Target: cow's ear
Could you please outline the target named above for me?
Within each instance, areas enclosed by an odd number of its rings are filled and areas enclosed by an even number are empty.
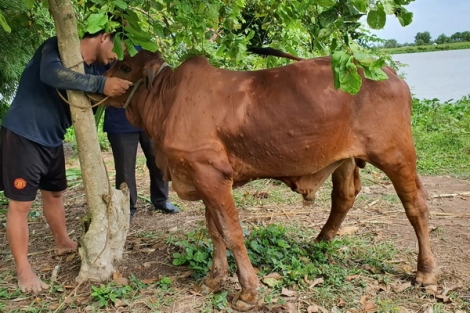
[[[159,70],[160,65],[157,60],[152,60],[144,66],[142,75],[144,79],[148,90],[151,90],[152,88],[153,81],[155,77],[155,73]]]

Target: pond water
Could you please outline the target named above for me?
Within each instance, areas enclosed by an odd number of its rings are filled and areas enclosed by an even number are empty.
[[[393,60],[409,65],[400,69],[399,73],[404,75],[405,79],[409,85],[413,94],[420,99],[431,99],[436,98],[442,101],[458,100],[465,96],[470,95],[470,49],[458,50],[400,54],[392,55]]]

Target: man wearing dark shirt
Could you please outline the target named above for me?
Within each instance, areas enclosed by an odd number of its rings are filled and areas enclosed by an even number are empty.
[[[16,95],[3,121],[1,132],[1,177],[0,186],[9,201],[7,217],[7,237],[15,261],[19,287],[24,292],[38,292],[49,287],[34,272],[27,258],[29,237],[27,217],[39,188],[43,201],[43,211],[53,235],[56,254],[62,254],[76,250],[77,244],[69,238],[66,228],[64,207],[62,195],[67,186],[65,171],[65,164],[62,143],[67,128],[71,126],[71,118],[69,106],[57,94],[56,89],[65,90],[78,90],[94,93],[101,93],[112,97],[124,94],[132,83],[125,80],[100,76],[94,65],[105,65],[116,59],[116,55],[113,51],[113,36],[102,31],[95,34],[87,34],[79,41],[86,74],[78,73],[63,66],[60,58],[56,36],[48,39],[39,47],[26,67],[21,77]]]
[[[136,211],[137,191],[135,173],[137,148],[140,142],[141,148],[146,158],[146,164],[149,171],[150,181],[150,199],[155,209],[160,210],[165,213],[179,213],[178,208],[168,201],[168,182],[163,182],[163,172],[156,166],[153,142],[143,130],[135,127],[127,120],[125,110],[121,108],[108,107],[105,112],[103,129],[107,134],[113,153],[116,175],[116,187],[120,186],[122,182],[126,182],[130,191],[130,212],[132,217]]]

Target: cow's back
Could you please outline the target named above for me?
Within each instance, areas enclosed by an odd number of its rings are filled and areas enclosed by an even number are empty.
[[[243,180],[252,177],[293,176],[316,172],[334,161],[351,157],[360,157],[368,161],[368,156],[378,152],[373,149],[386,149],[385,145],[390,139],[392,129],[402,132],[404,141],[409,137],[410,109],[411,98],[407,85],[390,70],[385,69],[390,79],[383,81],[373,81],[363,78],[363,85],[358,95],[351,95],[341,90],[335,89],[330,58],[326,57],[302,61],[282,67],[257,71],[231,71],[213,68],[204,58],[198,57],[183,64],[176,74],[179,80],[177,95],[169,117],[172,122],[168,129],[167,144],[177,150],[206,151],[226,151],[235,173]]]

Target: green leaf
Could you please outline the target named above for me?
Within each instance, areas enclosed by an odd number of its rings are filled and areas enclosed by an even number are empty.
[[[364,13],[367,12],[368,6],[368,0],[350,0],[351,4],[359,11]]]
[[[362,85],[362,79],[358,73],[357,71],[357,67],[352,61],[353,58],[351,56],[351,62],[348,62],[348,71],[340,73],[340,80],[341,88],[345,91],[353,95],[358,93],[359,92]]]
[[[138,51],[135,47],[134,43],[129,39],[124,40],[125,43],[127,48],[127,51],[131,57],[137,54],[138,52]]]
[[[381,29],[385,26],[386,20],[386,16],[385,12],[381,6],[378,6],[377,10],[373,10],[369,11],[367,18],[367,22],[369,26],[373,29]]]
[[[105,26],[108,20],[107,16],[105,14],[99,13],[93,13],[95,14],[91,14],[87,20],[87,25],[86,32],[93,34],[103,29],[104,29]]]
[[[149,51],[154,52],[158,50],[158,47],[156,43],[149,41],[145,42],[141,42],[139,43],[142,48]]]
[[[383,5],[385,13],[390,15],[393,14],[394,14],[396,5],[394,0],[380,0]]]
[[[9,33],[11,32],[11,29],[8,24],[6,20],[1,11],[0,12],[0,24],[5,31]]]
[[[397,13],[397,16],[399,21],[402,26],[406,26],[410,24],[412,22],[413,18],[413,14],[412,12],[408,12],[405,8],[401,8],[400,11],[400,13]]]
[[[113,50],[117,55],[119,60],[122,60],[124,56],[123,42],[122,42],[120,37],[120,33],[116,34],[114,37],[113,43],[114,41],[114,46]]]
[[[34,6],[35,0],[25,0],[25,5],[28,10],[32,9]]]
[[[388,79],[388,77],[385,73],[381,68],[370,68],[364,67],[364,76],[369,79],[376,81],[379,81]]]
[[[127,9],[128,5],[127,4],[124,0],[113,0],[113,4],[120,8],[120,9],[124,9],[123,10]]]
[[[328,8],[333,6],[337,3],[336,2],[335,0],[315,0],[314,2],[319,5],[324,7],[328,7]]]
[[[341,71],[341,59],[347,55],[346,52],[342,51],[335,51],[332,57],[332,65],[334,73],[334,78],[335,88],[337,89],[341,87],[340,81],[339,79]]]

